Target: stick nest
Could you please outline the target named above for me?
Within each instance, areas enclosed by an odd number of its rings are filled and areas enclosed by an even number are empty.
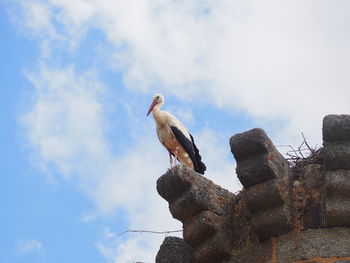
[[[323,149],[324,148],[315,146],[316,147],[310,147],[303,133],[301,133],[303,140],[301,144],[296,149],[290,145],[282,145],[280,146],[285,146],[290,148],[290,150],[286,152],[286,159],[289,163],[290,166],[294,172],[300,173],[304,171],[305,167],[306,166],[310,164],[323,164]]]

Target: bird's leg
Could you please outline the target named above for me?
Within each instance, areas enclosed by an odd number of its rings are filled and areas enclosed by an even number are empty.
[[[174,154],[175,156],[174,160],[175,158],[175,165],[176,167],[176,163],[178,156],[178,151],[179,147],[177,146],[176,146]]]
[[[173,165],[172,167],[173,164],[172,155],[170,151],[169,151],[170,165],[170,169],[172,169]]]

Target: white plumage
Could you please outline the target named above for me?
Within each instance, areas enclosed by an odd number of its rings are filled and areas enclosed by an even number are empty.
[[[201,157],[197,148],[195,144],[192,136],[187,129],[179,120],[169,113],[165,111],[160,110],[160,108],[164,103],[164,97],[160,94],[156,94],[153,98],[152,103],[147,114],[147,117],[152,111],[156,124],[156,129],[158,137],[163,146],[168,150],[170,159],[170,164],[172,168],[172,154],[177,159],[182,163],[187,166],[200,173],[203,174],[206,169],[205,164],[201,161]]]

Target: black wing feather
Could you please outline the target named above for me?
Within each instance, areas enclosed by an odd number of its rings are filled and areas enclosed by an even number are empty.
[[[199,155],[199,151],[194,142],[193,136],[190,134],[191,139],[195,154],[196,164],[198,170],[195,170],[203,175],[206,170],[206,166],[201,160],[202,158],[200,154]]]
[[[188,139],[178,128],[174,126],[170,126],[171,129],[177,140],[189,155],[189,156],[193,163],[195,171],[199,173],[203,174],[206,169],[206,168],[205,164],[201,161],[201,157],[199,153],[198,149],[194,143],[194,141],[192,136],[190,133],[191,140]]]

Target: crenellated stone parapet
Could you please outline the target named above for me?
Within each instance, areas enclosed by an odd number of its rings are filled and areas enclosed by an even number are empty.
[[[325,192],[324,199],[325,211],[324,220],[325,226],[350,226],[350,115],[329,115],[324,118],[323,125],[324,157],[324,182]]]
[[[158,193],[168,201],[171,214],[183,223],[183,243],[188,245],[193,249],[191,261],[183,261],[183,263],[290,263],[350,263],[350,115],[329,115],[324,118],[323,133],[324,146],[317,162],[305,164],[301,169],[292,169],[262,129],[254,129],[232,136],[230,140],[231,150],[237,162],[236,172],[239,179],[244,187],[240,193],[235,195],[188,168],[183,166],[177,166],[159,178],[157,182]],[[165,263],[162,258],[157,256],[157,263]]]
[[[252,130],[232,136],[230,140],[231,150],[237,162],[237,167],[236,171],[239,179],[244,187],[243,196],[247,207],[252,216],[251,223],[254,231],[258,236],[261,241],[268,238],[291,231],[293,228],[293,220],[291,216],[291,197],[292,183],[288,163],[282,155],[277,150],[263,129],[252,129]]]
[[[199,262],[218,262],[231,257],[231,252],[237,247],[242,246],[251,240],[256,240],[256,236],[252,234],[246,218],[249,216],[245,206],[240,203],[240,198],[193,171],[185,166],[177,166],[158,179],[157,184],[158,193],[169,202],[169,209],[173,217],[179,220],[183,223],[183,235],[184,239],[194,250],[195,259]],[[237,203],[240,207],[236,207]]]

